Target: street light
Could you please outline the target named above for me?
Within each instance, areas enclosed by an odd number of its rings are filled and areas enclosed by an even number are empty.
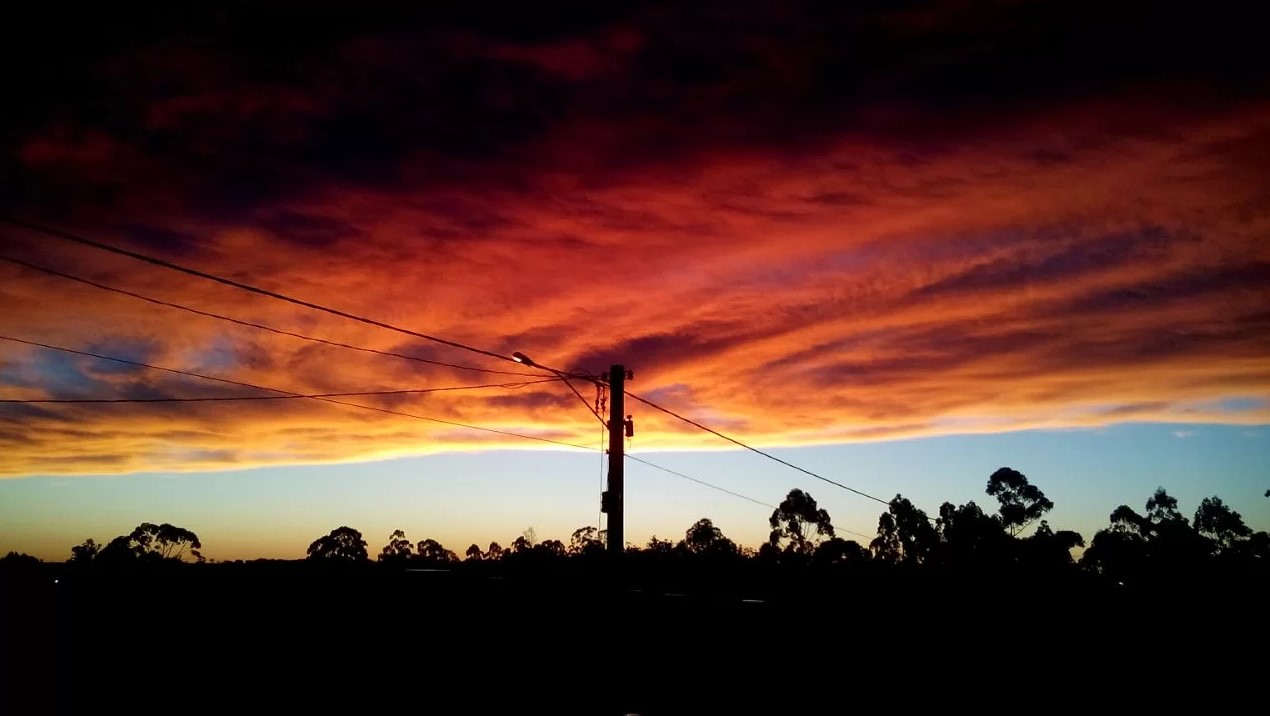
[[[517,351],[512,354],[512,359],[525,366],[547,371],[554,374],[558,377],[565,380],[572,379],[584,380],[593,383],[604,382],[604,377],[575,372],[566,372],[553,368],[544,365],[538,364],[522,352]]]

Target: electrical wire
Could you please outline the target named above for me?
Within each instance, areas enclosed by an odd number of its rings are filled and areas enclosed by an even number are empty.
[[[649,400],[625,390],[624,394],[648,406],[725,440],[746,449],[768,458],[822,481],[884,505],[889,505],[890,501],[875,496],[820,475],[747,444],[661,406]]]
[[[526,358],[523,354],[518,353],[512,358],[515,362],[529,365],[545,373],[553,375],[561,379],[603,426],[607,427],[608,423],[595,407],[591,405],[573,385],[570,379],[574,378],[589,381],[598,386],[602,384],[598,377],[571,372],[567,372],[541,364]]]
[[[65,231],[37,224],[0,213],[0,221],[31,231],[87,246],[229,286],[242,290],[355,321],[504,361],[517,362],[511,357],[454,341],[396,326],[391,324],[322,305],[206,272],[84,237]]]
[[[285,393],[288,391],[280,391],[230,379],[216,377],[193,372],[153,365],[141,362],[43,343],[4,335],[0,335],[0,340],[4,340],[27,345],[124,364],[201,379],[260,390],[267,390],[273,392]]]
[[[762,501],[687,475],[665,467],[658,465],[634,455],[627,453],[625,457],[653,468],[681,478],[753,503],[766,508],[776,510],[776,506]]]
[[[482,373],[530,377],[539,375],[535,373],[497,370],[422,358],[405,354],[360,346],[311,336],[281,329],[258,323],[242,320],[176,303],[154,298],[13,257],[0,255],[1,260],[39,272],[73,281],[107,291],[127,296],[154,304],[172,308],[207,317],[290,337],[342,348],[429,364]]]
[[[169,368],[151,365],[129,360],[32,341],[0,335],[0,339],[80,355],[218,382],[315,400],[359,409],[372,411],[485,432],[553,444],[590,451],[592,448],[573,443],[458,422],[340,400],[328,397],[313,397],[291,391]]]
[[[286,400],[309,398],[406,395],[491,388],[516,389],[534,384],[552,382],[552,378],[527,382],[438,387],[434,388],[304,394],[257,396],[176,397],[150,398],[122,398],[106,399],[102,398],[46,399],[10,399],[0,398],[0,404],[135,404],[252,401]]]
[[[604,448],[604,443],[608,427],[608,423],[593,405],[588,402],[582,394],[574,387],[569,378],[575,377],[558,370],[535,364],[536,367],[556,375],[578,398],[583,404],[598,420],[601,426],[599,451],[600,455],[599,473],[601,500],[601,506],[597,513],[597,531],[601,531],[603,520],[603,494],[605,490],[605,481],[604,460],[607,452]],[[605,539],[607,543],[607,534]]]
[[[415,331],[248,284],[91,239],[58,229],[41,225],[0,213],[0,221],[28,230],[134,259],[242,290],[355,321],[504,361],[517,362],[511,357],[458,342]],[[623,391],[626,395],[646,405],[727,441],[827,483],[882,504],[889,504],[889,501],[825,477],[742,442],[628,391]],[[312,399],[387,412],[391,411],[354,404],[323,397],[316,397]],[[571,390],[590,407],[569,381],[565,379]],[[270,388],[264,389],[302,397],[302,395]],[[591,410],[603,424],[603,417]],[[546,439],[516,435],[553,442]],[[438,419],[422,418],[443,423]],[[497,432],[491,429],[475,428]]]
[[[571,383],[567,375],[560,373],[558,377],[578,398],[588,410],[588,411],[594,415],[603,427],[607,428],[608,423],[600,414]]]
[[[769,509],[775,510],[779,509],[777,506],[693,477],[657,464],[628,453],[625,457],[653,468],[684,479],[750,502]],[[875,536],[841,528],[834,528],[836,532],[842,532],[863,538],[872,540]]]

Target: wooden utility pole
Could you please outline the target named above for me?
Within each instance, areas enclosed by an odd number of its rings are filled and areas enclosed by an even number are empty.
[[[612,365],[609,376],[609,451],[607,490],[602,498],[602,509],[608,514],[607,542],[609,555],[620,557],[624,551],[624,441],[626,430],[624,407],[624,381],[627,374],[623,365]]]

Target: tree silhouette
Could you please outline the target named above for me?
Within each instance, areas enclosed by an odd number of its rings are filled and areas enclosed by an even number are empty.
[[[1081,559],[1081,565],[1103,575],[1122,581],[1141,573],[1145,566],[1147,558],[1146,540],[1136,532],[1113,528],[1098,531]]]
[[[701,518],[686,530],[684,539],[680,544],[685,551],[692,554],[736,554],[736,545],[721,532],[709,518]]]
[[[9,578],[18,581],[24,581],[36,579],[42,574],[42,561],[36,557],[28,554],[10,550],[0,561],[0,589],[5,589],[5,597],[14,596],[8,590],[5,583]],[[10,609],[6,627],[6,637],[11,634],[16,621],[20,619],[17,615],[20,610],[16,610],[16,601]],[[11,690],[6,690],[6,697],[11,698]]]
[[[485,559],[492,561],[497,561],[504,557],[504,551],[500,544],[496,542],[491,542],[486,552]]]
[[[134,529],[129,537],[132,547],[142,557],[154,557],[165,560],[181,560],[187,551],[197,561],[202,562],[203,558],[199,551],[201,544],[196,534],[189,530],[166,523],[155,525],[151,523],[143,523]]]
[[[200,552],[201,544],[197,535],[190,530],[167,523],[160,524],[142,523],[127,535],[118,536],[101,548],[90,539],[72,549],[72,561],[78,563],[89,562],[118,566],[135,563],[180,562],[188,555],[200,563],[205,560]]]
[[[1169,495],[1163,487],[1159,487],[1148,500],[1146,504],[1146,517],[1152,524],[1157,525],[1172,523],[1184,523],[1185,519],[1178,508],[1178,503],[1176,499]]]
[[[813,563],[822,565],[860,564],[871,560],[871,555],[865,548],[855,541],[849,541],[836,536],[821,542],[816,549],[813,556]]]
[[[1270,534],[1265,531],[1259,531],[1252,534],[1246,541],[1239,545],[1240,549],[1244,556],[1256,561],[1260,561],[1261,565],[1270,565]]]
[[[1241,515],[1224,504],[1218,496],[1212,496],[1202,500],[1194,515],[1194,529],[1200,534],[1212,540],[1219,549],[1226,550],[1234,546],[1236,542],[1248,538],[1253,531],[1245,525]]]
[[[964,565],[973,564],[983,565],[1008,560],[1013,542],[1005,531],[1002,518],[985,513],[975,502],[971,501],[959,507],[947,502],[940,506],[936,527],[941,546],[941,556],[947,563]]]
[[[554,557],[563,557],[567,556],[568,552],[567,548],[561,541],[552,539],[553,540],[546,540],[534,547],[534,551]]]
[[[659,539],[656,535],[652,535],[646,544],[645,551],[655,554],[663,555],[667,555],[673,552],[675,547],[674,543],[670,540],[664,539]]]
[[[407,539],[403,530],[398,529],[391,534],[388,542],[382,549],[377,558],[379,562],[394,565],[404,565],[413,555],[412,543]]]
[[[877,560],[894,564],[901,562],[904,556],[903,550],[894,516],[888,511],[880,515],[877,531],[877,535],[870,543],[870,549]],[[762,546],[765,548],[774,546],[770,542]]]
[[[101,546],[92,539],[88,538],[82,543],[71,548],[71,557],[68,562],[81,565],[91,563],[101,550]]]
[[[432,539],[425,539],[417,544],[416,550],[417,558],[421,561],[438,564],[450,564],[458,561],[457,555],[452,551],[447,549],[438,542]]]
[[[187,550],[190,556],[199,562],[206,561],[200,551],[201,543],[196,534],[189,530],[166,523],[159,526],[156,533],[154,546],[165,559],[182,559]]]
[[[310,544],[307,551],[308,558],[312,560],[323,560],[335,562],[347,562],[352,563],[368,561],[367,544],[358,530],[345,526],[341,526]]]
[[[1117,532],[1136,535],[1144,538],[1148,536],[1151,530],[1151,522],[1126,505],[1120,505],[1109,515],[1110,529]]]
[[[477,544],[474,543],[469,546],[465,552],[465,561],[472,562],[479,561],[483,561],[485,556]]]
[[[1147,540],[1151,533],[1151,521],[1126,505],[1119,505],[1109,516],[1109,528],[1096,533],[1088,549],[1082,557],[1081,564],[1102,574],[1121,580],[1135,576],[1144,570],[1148,557]]]
[[[599,537],[599,532],[596,527],[587,526],[576,529],[571,535],[568,550],[569,555],[591,555],[603,553],[604,547]]]
[[[122,535],[114,538],[97,552],[94,563],[109,566],[121,566],[139,561],[141,555],[132,545],[130,536]]]
[[[871,542],[870,547],[878,559],[892,563],[923,564],[930,560],[938,545],[938,535],[926,514],[901,495],[897,494],[888,505],[888,511],[880,516],[877,537]]]
[[[986,491],[988,495],[996,497],[999,503],[999,513],[1002,523],[1011,536],[1016,536],[1032,523],[1053,508],[1053,504],[1040,489],[1030,483],[1023,473],[1008,467],[1002,467],[995,471],[989,478]]]
[[[15,573],[24,572],[30,572],[39,568],[41,564],[41,560],[31,555],[11,550],[2,558],[0,558],[0,571]]]
[[[1213,551],[1211,543],[1194,530],[1178,508],[1178,501],[1160,486],[1146,503],[1146,518],[1147,544],[1150,557],[1161,567],[1168,565],[1179,568],[1185,565],[1191,566]]]
[[[804,555],[810,555],[822,539],[834,537],[834,530],[827,511],[819,507],[813,497],[799,489],[792,489],[773,512],[768,522],[772,530],[769,537],[769,543],[779,546],[782,541],[786,543],[785,548]]]
[[[1194,529],[1179,510],[1177,501],[1161,487],[1157,489],[1147,501],[1145,514],[1139,514],[1127,505],[1120,505],[1109,516],[1109,528],[1098,532],[1082,559],[1082,564],[1098,572],[1122,580],[1144,576],[1149,572],[1174,571],[1195,566],[1213,551],[1214,543]],[[1222,510],[1211,503],[1204,513],[1226,525],[1232,524],[1221,517]]]
[[[1023,553],[1025,561],[1032,566],[1041,567],[1054,567],[1070,565],[1074,562],[1070,551],[1077,547],[1085,547],[1084,538],[1077,532],[1066,530],[1053,531],[1045,520],[1042,520],[1032,535],[1023,541]]]

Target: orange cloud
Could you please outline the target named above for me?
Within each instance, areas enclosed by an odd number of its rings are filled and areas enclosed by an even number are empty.
[[[496,13],[377,11],[351,26],[345,13],[309,12],[303,38],[286,9],[203,18],[196,9],[134,23],[114,6],[80,43],[57,17],[7,47],[11,104],[0,133],[0,209],[348,311],[507,354],[518,349],[549,365],[597,372],[618,361],[636,370],[633,391],[760,445],[799,445],[972,432],[1091,426],[1126,421],[1270,423],[1270,222],[1265,213],[1270,120],[1258,23],[1157,7],[1145,33],[1140,12],[1109,10],[1094,24],[1079,7],[1048,3],[973,4],[928,0],[894,11],[821,3],[593,4],[555,18],[533,6]],[[130,405],[0,405],[0,475],[223,469],[227,467],[362,460],[439,451],[556,447],[316,401],[288,401]],[[468,384],[479,374],[349,351],[201,317],[0,263],[0,333],[298,392],[409,389]],[[317,337],[438,360],[509,366],[23,231],[2,230],[0,252],[168,301]],[[7,398],[225,396],[249,391],[0,342],[0,395]],[[355,400],[368,405],[587,445],[597,443],[595,418],[560,384]],[[726,447],[665,415],[633,405],[639,449]],[[29,73],[30,44],[48,64]]]
[[[598,178],[584,163],[559,173],[545,170],[520,187],[404,182],[389,188],[332,183],[216,221],[154,222],[143,231],[109,230],[81,221],[83,232],[168,253],[182,262],[346,310],[508,354],[519,349],[548,364],[598,372],[619,361],[637,371],[633,391],[760,445],[797,445],[958,433],[1101,425],[1129,420],[1260,424],[1270,422],[1270,263],[1262,167],[1247,159],[1270,148],[1270,107],[1246,104],[1139,130],[1107,133],[1102,117],[1145,112],[1140,104],[1084,104],[915,154],[901,141],[843,135],[805,152],[717,152]],[[256,403],[0,407],[5,475],[225,469],[267,464],[351,461],[451,450],[549,447],[427,422],[297,399]],[[195,316],[5,265],[0,270],[6,334],[301,392],[421,388],[474,382],[473,374],[341,350]],[[133,291],[285,329],[384,350],[506,369],[494,362],[28,233],[9,233],[5,251]],[[597,441],[595,420],[562,385],[355,400],[432,417],[590,445]],[[0,346],[0,378],[7,398],[243,394],[243,390],[111,366],[6,343]],[[723,447],[718,440],[635,404],[638,449]],[[167,230],[187,237],[179,254],[150,238]]]

